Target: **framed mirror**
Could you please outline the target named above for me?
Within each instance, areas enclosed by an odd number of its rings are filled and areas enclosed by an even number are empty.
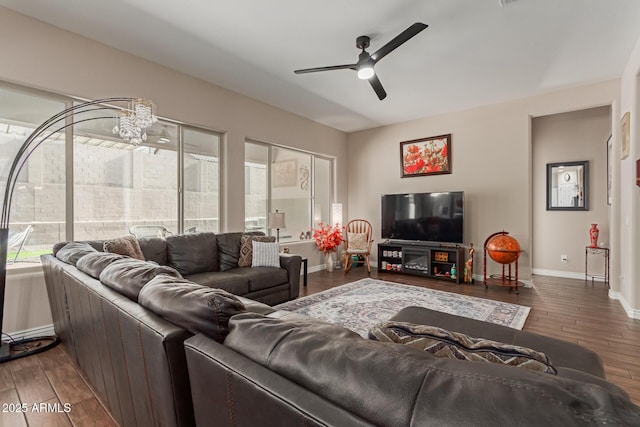
[[[576,161],[574,162],[551,163],[547,164],[547,210],[588,210],[588,196],[589,192],[588,179],[588,161]]]

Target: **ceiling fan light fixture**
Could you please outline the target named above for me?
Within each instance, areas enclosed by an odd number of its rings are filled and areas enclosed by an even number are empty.
[[[375,74],[374,70],[373,65],[369,64],[365,64],[358,68],[357,72],[358,78],[363,80],[367,80],[373,77]]]
[[[294,70],[294,74],[303,74],[324,71],[349,69],[356,71],[359,79],[368,80],[380,100],[386,99],[387,94],[374,70],[374,66],[382,59],[422,31],[429,26],[423,23],[416,22],[372,54],[369,54],[366,50],[370,45],[370,37],[365,35],[360,36],[356,38],[356,48],[361,50],[356,63]]]

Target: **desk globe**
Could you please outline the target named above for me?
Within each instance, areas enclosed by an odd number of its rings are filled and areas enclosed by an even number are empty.
[[[487,279],[487,255],[493,260],[502,265],[501,285],[506,285],[510,287],[514,287],[517,295],[518,293],[518,261],[521,250],[519,243],[516,239],[508,235],[508,232],[502,231],[491,235],[487,238],[484,244],[484,285],[488,288]],[[515,262],[515,279],[511,275],[511,264]],[[505,266],[508,265],[508,273],[505,275]]]
[[[501,264],[509,264],[515,262],[519,256],[520,250],[520,246],[517,240],[509,235],[500,233],[489,238],[485,246],[488,254],[495,261]]]

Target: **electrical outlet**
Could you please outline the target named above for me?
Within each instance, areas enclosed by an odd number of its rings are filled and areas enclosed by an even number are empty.
[[[561,261],[564,262],[568,262],[568,256],[563,254],[562,256],[561,254]]]

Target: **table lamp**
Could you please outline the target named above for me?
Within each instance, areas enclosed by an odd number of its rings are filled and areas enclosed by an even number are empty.
[[[276,208],[276,212],[269,213],[269,229],[276,229],[277,237],[277,242],[279,242],[279,230],[286,228],[285,221],[285,213],[279,212]]]

